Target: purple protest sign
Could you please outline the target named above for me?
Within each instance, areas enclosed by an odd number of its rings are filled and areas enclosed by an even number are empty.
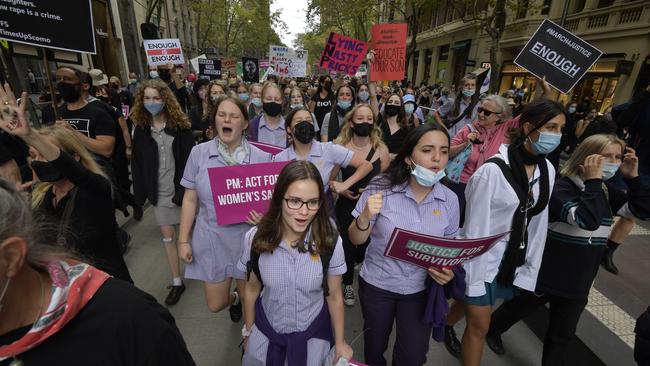
[[[208,171],[217,219],[217,224],[221,226],[239,223],[246,221],[250,211],[254,210],[261,214],[266,212],[279,173],[288,162],[276,162],[272,163],[264,163],[223,167],[209,168]]]
[[[257,142],[249,141],[250,144],[256,147],[265,152],[275,155],[283,151],[285,149],[284,148],[277,146],[274,145]]]
[[[438,237],[426,235],[398,228],[395,228],[384,254],[385,256],[410,263],[426,269],[430,267],[442,268],[455,266],[481,255],[487,251],[496,243],[508,233],[504,233],[484,238],[472,239],[455,239]]]

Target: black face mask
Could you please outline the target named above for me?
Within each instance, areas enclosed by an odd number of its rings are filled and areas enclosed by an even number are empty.
[[[171,74],[169,70],[161,69],[163,70],[158,70],[159,78],[164,81],[166,82],[170,82],[171,80]]]
[[[307,144],[313,140],[316,135],[315,129],[313,124],[306,121],[302,121],[295,125],[292,132],[293,137],[298,141],[303,144]]]
[[[60,180],[64,178],[63,174],[55,167],[51,163],[47,162],[39,161],[35,160],[31,162],[31,167],[41,182],[55,182]]]
[[[70,103],[78,101],[81,96],[81,83],[74,84],[70,84],[61,81],[57,83],[57,89],[61,97],[65,102]]]
[[[268,115],[272,117],[278,116],[282,111],[282,104],[273,102],[264,102],[263,105],[263,111]]]
[[[353,133],[361,137],[366,137],[370,135],[374,127],[372,123],[367,123],[363,122],[365,123],[354,123],[352,129]]]
[[[386,105],[385,107],[385,111],[387,115],[391,117],[396,115],[399,114],[400,108],[400,106],[396,105]]]

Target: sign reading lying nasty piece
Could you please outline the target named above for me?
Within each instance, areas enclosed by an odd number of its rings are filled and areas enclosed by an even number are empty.
[[[155,66],[164,65],[171,63],[176,65],[180,64],[184,64],[184,59],[181,44],[179,39],[151,39],[149,40],[143,40],[144,49],[147,57],[147,61],[150,66]]]
[[[2,0],[0,4],[0,38],[15,42],[41,47],[51,48],[75,52],[96,53],[95,40],[95,33],[90,0],[68,0],[64,3],[50,0],[32,0],[28,1],[10,0]]]
[[[377,24],[372,26],[372,49],[375,51],[374,60],[371,64],[371,72],[370,81],[393,80],[402,80],[405,76],[407,23],[397,23],[395,24]]]
[[[208,171],[217,219],[217,224],[221,226],[245,222],[249,214],[253,210],[261,214],[266,212],[279,174],[283,167],[290,162],[279,162],[209,168]]]
[[[550,20],[545,19],[515,59],[514,63],[524,68],[534,75],[540,78],[545,77],[547,82],[552,86],[563,93],[568,93],[598,59],[602,55],[601,51]]]
[[[355,75],[361,63],[365,57],[368,47],[368,43],[333,32],[331,32],[329,36],[320,60],[320,66],[334,72],[341,72],[348,75]]]
[[[484,253],[508,233],[504,233],[484,238],[472,239],[455,239],[438,237],[426,235],[402,229],[396,228],[393,232],[385,251],[384,255],[391,258],[407,262],[426,269],[430,267],[434,267],[439,269],[446,268],[461,264]]]

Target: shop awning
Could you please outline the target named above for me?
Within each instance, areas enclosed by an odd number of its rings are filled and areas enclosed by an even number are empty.
[[[466,41],[462,41],[454,43],[450,48],[456,50],[456,49],[460,49],[467,48],[470,42],[470,40],[464,40]]]

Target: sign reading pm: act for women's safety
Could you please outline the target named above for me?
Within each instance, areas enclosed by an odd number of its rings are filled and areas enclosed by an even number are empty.
[[[545,19],[534,34],[515,59],[514,63],[526,69],[537,77],[545,77],[548,83],[563,93],[568,93],[598,59],[602,55],[601,51],[548,19]]]

